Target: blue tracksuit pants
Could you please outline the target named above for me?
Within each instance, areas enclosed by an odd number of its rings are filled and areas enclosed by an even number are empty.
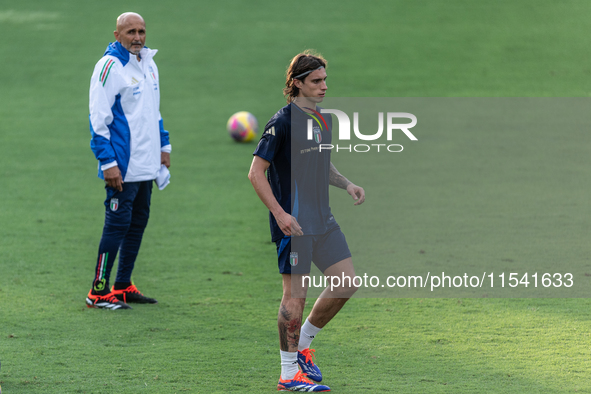
[[[100,291],[108,288],[110,275],[116,256],[119,251],[119,259],[116,282],[131,282],[131,276],[141,243],[143,234],[148,222],[152,189],[152,181],[145,181],[141,182],[124,182],[122,192],[109,187],[105,187],[107,195],[105,202],[105,219],[102,237],[99,246],[98,257],[93,284],[93,290]]]

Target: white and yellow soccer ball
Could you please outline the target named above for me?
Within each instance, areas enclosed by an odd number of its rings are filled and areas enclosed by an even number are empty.
[[[256,135],[258,131],[258,123],[255,117],[250,113],[246,111],[241,111],[236,113],[230,117],[227,123],[227,128],[228,132],[233,139],[239,142],[248,142],[252,140]]]

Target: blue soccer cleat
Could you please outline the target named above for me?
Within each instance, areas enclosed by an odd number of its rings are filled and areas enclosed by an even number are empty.
[[[314,349],[309,349],[309,348],[302,351],[298,351],[297,361],[300,368],[303,373],[307,375],[307,377],[316,382],[322,382],[322,374],[320,370],[313,361],[314,355]]]
[[[294,378],[291,380],[284,380],[280,378],[277,387],[277,391],[285,391],[308,392],[326,392],[330,391],[330,387],[322,385],[318,385],[313,382],[309,379],[306,376],[302,371],[298,371]]]

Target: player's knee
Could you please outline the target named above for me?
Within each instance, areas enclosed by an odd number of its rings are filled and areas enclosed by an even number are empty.
[[[284,296],[281,302],[280,307],[280,316],[287,317],[285,316],[290,316],[293,314],[297,315],[301,315],[305,306],[305,298],[298,298],[286,297]]]
[[[359,288],[353,284],[349,285],[342,286],[338,291],[339,293],[339,298],[351,298]]]
[[[282,303],[304,304],[307,292],[307,289],[302,287],[296,286],[292,286],[288,289],[284,289],[283,294]]]
[[[357,290],[359,288],[354,280],[355,276],[353,272],[351,276],[347,273],[342,273],[341,275],[337,275],[328,277],[328,282],[333,296],[337,298],[351,298]]]

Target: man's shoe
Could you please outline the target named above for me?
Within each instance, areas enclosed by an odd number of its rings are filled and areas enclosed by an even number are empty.
[[[302,372],[306,374],[308,378],[309,378],[316,382],[322,382],[322,374],[320,370],[313,361],[314,355],[314,349],[309,349],[309,348],[302,351],[298,351],[297,361],[300,368]]]
[[[284,380],[280,378],[277,387],[277,391],[285,391],[308,392],[326,392],[330,391],[330,387],[322,385],[318,385],[309,380],[303,372],[299,370],[292,380]]]
[[[157,300],[145,296],[139,291],[135,285],[131,284],[130,286],[125,289],[119,290],[115,290],[114,285],[111,290],[112,294],[120,300],[126,303],[140,303],[144,304],[147,303],[152,304],[156,304]]]
[[[97,308],[114,310],[121,309],[133,309],[125,303],[120,301],[111,293],[104,295],[94,295],[91,290],[88,294],[86,299],[86,303],[88,308]]]

